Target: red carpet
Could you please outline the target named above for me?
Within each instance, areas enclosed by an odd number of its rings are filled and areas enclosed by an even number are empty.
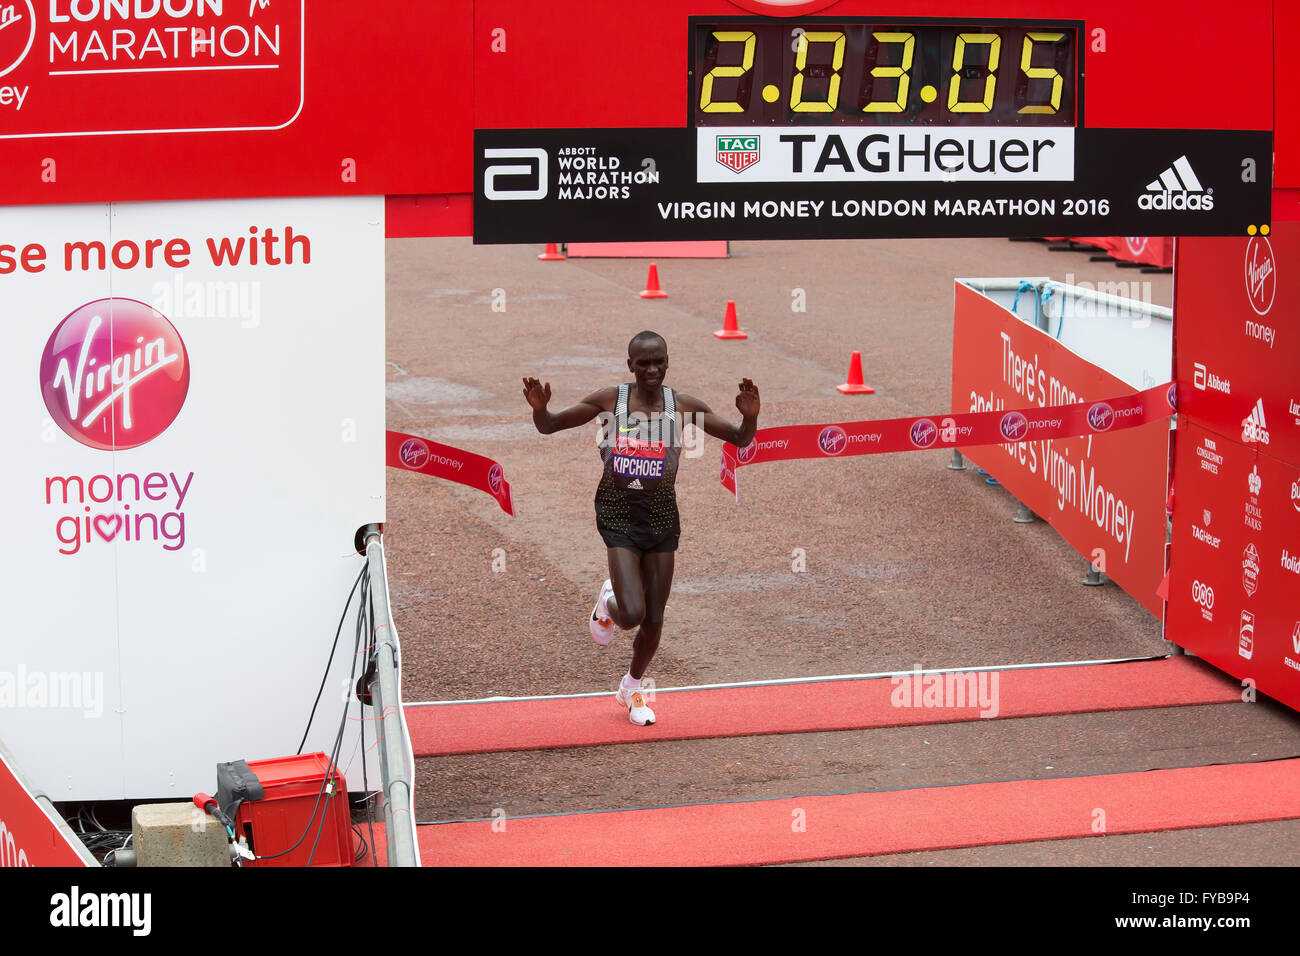
[[[419,826],[421,856],[425,865],[625,866],[628,846],[640,848],[642,865],[664,866],[770,864],[1092,836],[1098,808],[1105,810],[1105,833],[1113,835],[1300,818],[1300,759],[1282,761],[1058,779],[991,783],[838,796],[809,796],[776,800],[505,820],[505,832],[493,832],[491,821]],[[795,831],[801,810],[806,830]]]
[[[625,710],[610,697],[406,706],[405,713],[416,757],[690,739],[875,728],[979,720],[981,708],[956,696],[927,698],[924,691],[909,704],[898,699],[903,689],[890,678],[882,678],[690,691],[661,690],[653,704],[660,721],[646,729],[629,724]],[[996,717],[1024,717],[1240,701],[1239,683],[1191,657],[1173,657],[1155,661],[984,672],[986,700],[996,703]],[[915,690],[920,677],[908,677]]]

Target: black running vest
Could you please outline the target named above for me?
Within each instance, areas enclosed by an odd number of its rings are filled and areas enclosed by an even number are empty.
[[[680,429],[676,416],[675,397],[672,388],[662,387],[664,409],[647,420],[638,415],[638,420],[629,422],[628,407],[631,384],[619,384],[611,427],[603,434],[599,449],[603,464],[603,472],[595,500],[598,524],[619,532],[639,531],[658,536],[680,534],[674,484],[681,450]]]

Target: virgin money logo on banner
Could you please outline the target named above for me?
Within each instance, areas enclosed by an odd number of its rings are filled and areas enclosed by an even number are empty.
[[[831,425],[823,429],[818,436],[818,446],[823,454],[835,456],[843,452],[847,446],[847,437],[845,431],[837,425]]]
[[[938,438],[938,429],[934,422],[926,417],[915,421],[909,431],[909,438],[915,446],[922,449],[927,448],[934,444]]]
[[[7,74],[23,62],[32,45],[36,30],[35,14],[31,0],[19,0],[19,2],[0,4],[0,76]]]
[[[1023,439],[1028,431],[1028,422],[1025,416],[1016,410],[1006,414],[1002,419],[999,426],[1001,434],[1009,441],[1017,441]],[[1091,421],[1091,410],[1089,416]]]
[[[1265,237],[1252,237],[1247,244],[1244,263],[1246,289],[1251,306],[1256,313],[1262,316],[1269,312],[1272,306],[1276,290],[1276,262],[1269,240]]]
[[[188,394],[189,362],[184,343],[174,326],[160,313],[144,303],[132,299],[110,298],[88,302],[63,319],[47,341],[40,365],[40,383],[45,404],[52,418],[66,434],[83,444],[100,450],[119,450],[137,447],[157,438],[177,418]]]
[[[1148,237],[1124,237],[1127,245],[1132,254],[1137,255],[1142,253],[1146,248],[1148,241]]]
[[[408,468],[417,469],[423,466],[430,458],[430,451],[427,445],[421,440],[413,438],[404,442],[399,449],[399,457],[402,463]]]
[[[503,477],[503,471],[500,464],[493,464],[489,471],[488,478],[489,486],[493,494],[499,494],[501,490]]]
[[[741,463],[747,463],[753,459],[757,451],[757,440],[751,440],[751,442],[742,448],[738,449],[737,456]]]
[[[1098,402],[1089,408],[1087,415],[1090,426],[1097,431],[1106,431],[1113,425],[1115,416],[1113,408],[1107,402]]]
[[[1176,411],[1177,409],[1177,383],[1172,383],[1167,390],[1166,399],[1170,408]]]

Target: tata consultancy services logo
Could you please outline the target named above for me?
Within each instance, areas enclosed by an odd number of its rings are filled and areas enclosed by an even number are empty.
[[[35,36],[35,16],[31,0],[19,0],[19,2],[4,2],[0,0],[0,76],[6,75],[23,62],[33,43]]]
[[[188,354],[176,328],[160,313],[142,302],[121,297],[90,301],[67,316],[52,333],[44,349],[40,369],[40,382],[46,407],[59,428],[80,443],[103,451],[134,448],[150,441],[166,430],[179,414],[189,389]]]
[[[1269,241],[1266,237],[1257,236],[1250,239],[1247,244],[1244,263],[1246,288],[1251,305],[1255,312],[1262,316],[1270,311],[1276,291],[1276,262]]]
[[[719,163],[738,174],[760,160],[760,137],[756,135],[747,135],[743,136],[716,136],[716,158]]]

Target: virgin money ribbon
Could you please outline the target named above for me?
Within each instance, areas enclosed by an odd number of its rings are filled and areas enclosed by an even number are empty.
[[[466,485],[485,492],[496,499],[502,510],[513,517],[514,513],[510,484],[505,480],[502,466],[492,459],[415,436],[390,430],[386,432],[386,464],[390,467],[405,469]]]
[[[1176,410],[1176,384],[1170,383],[1106,400],[1063,405],[817,425],[794,425],[760,429],[744,449],[725,442],[722,452],[721,483],[738,499],[737,469],[742,466],[778,460],[838,458],[869,454],[968,447],[1092,435],[1134,427],[1165,419]]]

